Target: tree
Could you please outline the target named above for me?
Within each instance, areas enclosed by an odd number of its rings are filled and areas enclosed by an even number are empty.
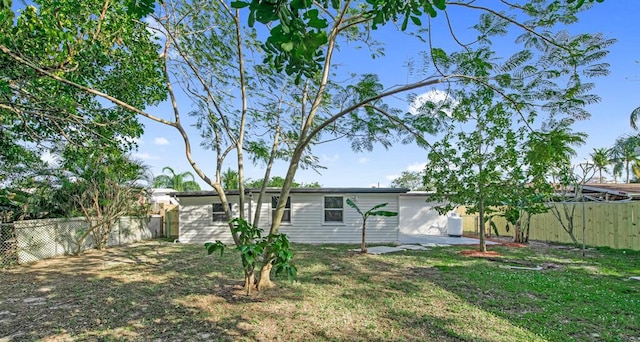
[[[222,182],[224,186],[225,189],[232,190],[236,190],[239,188],[238,181],[238,173],[230,168],[228,168],[222,175]]]
[[[345,2],[278,1],[276,6],[269,2],[253,0],[249,2],[235,1],[229,5],[222,1],[163,1],[151,16],[149,29],[161,36],[162,53],[157,57],[157,46],[146,43],[152,34],[144,29],[142,43],[119,52],[126,57],[133,53],[139,57],[135,69],[162,76],[139,82],[113,82],[119,85],[137,85],[155,94],[150,99],[170,98],[173,115],[170,120],[147,111],[145,105],[91,79],[93,74],[81,77],[64,69],[50,70],[45,59],[33,54],[22,54],[20,44],[0,44],[3,58],[20,67],[20,71],[35,74],[52,84],[73,90],[77,96],[100,97],[115,104],[122,112],[112,116],[134,113],[178,130],[185,142],[185,154],[195,173],[218,193],[229,218],[222,179],[222,164],[232,152],[237,160],[239,207],[244,208],[244,171],[245,153],[254,161],[266,164],[264,179],[269,179],[274,159],[283,159],[289,164],[268,235],[277,234],[296,172],[301,167],[318,167],[310,149],[324,137],[328,139],[347,138],[355,150],[370,149],[377,145],[387,147],[394,143],[414,143],[428,147],[424,134],[437,132],[438,125],[432,116],[409,114],[384,102],[391,97],[429,86],[464,87],[471,84],[493,90],[522,111],[531,99],[511,92],[514,84],[536,82],[544,86],[550,82],[570,79],[573,84],[544,93],[548,97],[540,104],[561,113],[576,109],[576,103],[590,102],[574,85],[580,78],[565,73],[571,66],[590,74],[606,74],[606,65],[598,62],[608,43],[599,36],[584,34],[573,37],[553,32],[553,24],[575,22],[577,9],[583,1],[548,4],[532,0],[525,5],[513,5],[503,2],[497,10],[470,3],[446,3],[442,1],[369,1],[365,3]],[[411,75],[412,82],[394,87],[387,86],[374,74],[354,75],[345,81],[335,78],[339,69],[336,55],[354,45],[370,48],[374,55],[379,54],[371,31],[388,23],[398,23],[402,31],[421,26],[424,14],[435,18],[439,12],[445,26],[449,26],[449,7],[482,14],[478,26],[485,31],[475,43],[461,43],[453,26],[437,38],[450,37],[461,51],[484,43],[484,49],[456,70],[447,68],[450,55],[435,45],[433,32],[440,30],[429,20],[427,30],[414,29],[412,33],[427,43],[425,70],[437,65],[433,72]],[[109,32],[99,29],[103,22],[125,21],[123,28],[129,27],[153,8],[148,1],[133,2],[128,10],[123,6],[79,6],[75,0],[54,3],[42,2],[34,16],[47,15],[53,18],[60,5],[77,16],[77,20],[59,22],[53,19],[41,20],[46,29],[41,38],[51,42],[51,47],[63,46],[57,32],[76,32],[79,26],[96,36],[98,44],[81,36],[66,36],[71,45],[86,47],[87,55],[73,55],[52,48],[51,54],[62,60],[68,56],[79,65],[93,66],[92,57],[105,55],[104,62],[90,71],[111,71],[108,64],[119,65],[110,55],[122,32]],[[547,62],[522,69],[512,69],[507,62],[498,74],[481,75],[471,72],[490,62],[491,40],[504,35],[508,27],[523,33],[516,42],[524,52],[515,57],[527,60],[536,55]],[[176,97],[177,86],[193,99],[195,117],[206,147],[215,151],[215,171],[208,176],[192,156],[191,138],[183,126],[182,111]],[[267,246],[256,284],[260,289],[270,287],[271,256]],[[269,25],[269,37],[263,42],[258,40],[258,33],[252,26],[257,22]],[[577,63],[592,62],[590,69],[577,68]],[[4,21],[6,28],[17,26],[11,21]],[[238,234],[233,234],[235,243],[240,245]],[[257,203],[263,198],[265,181]],[[245,274],[245,279],[253,279],[254,274]]]
[[[614,174],[621,174],[624,170],[625,174],[625,183],[630,183],[630,175],[632,171],[640,169],[638,154],[637,150],[640,146],[640,138],[637,136],[625,136],[617,139],[611,150],[611,160],[613,163]]]
[[[578,203],[583,203],[583,245],[586,226],[585,222],[584,203],[586,200],[582,194],[582,188],[594,175],[597,169],[595,164],[587,163],[583,163],[578,165],[570,166],[566,165],[555,170],[553,174],[553,180],[556,185],[556,192],[553,196],[549,198],[549,208],[551,212],[558,221],[563,229],[570,237],[574,245],[578,246],[579,242],[575,234],[575,225],[574,221],[575,213]]]
[[[266,186],[270,188],[281,188],[284,184],[284,178],[278,176],[274,176],[269,179]],[[318,182],[306,183],[300,183],[295,181],[291,183],[293,188],[318,188],[322,186]],[[264,180],[262,179],[255,180],[247,180],[245,187],[248,188],[261,188],[263,184]]]
[[[427,190],[430,188],[424,184],[424,171],[403,171],[400,176],[396,178],[390,183],[390,187],[395,188],[406,188],[412,190]]]
[[[163,173],[167,172],[168,174],[160,175],[154,178],[153,183],[153,187],[162,188],[170,188],[177,191],[197,191],[201,190],[200,186],[195,180],[194,175],[190,172],[175,173],[175,171],[170,167],[163,167]]]
[[[3,1],[0,7],[0,105],[0,167],[0,182],[7,173],[16,170],[5,166],[29,167],[36,163],[41,153],[61,142],[80,145],[89,139],[100,139],[102,146],[115,146],[127,140],[126,148],[134,147],[133,139],[142,135],[142,128],[134,113],[122,107],[108,105],[98,97],[72,85],[54,80],[49,75],[64,75],[65,79],[101,90],[141,108],[159,103],[165,93],[156,47],[140,19],[154,8],[153,1],[147,0],[126,3],[89,0],[81,3],[76,1],[31,2],[17,15],[11,9],[11,1]],[[39,72],[30,66],[36,65],[47,73]]]
[[[384,203],[376,205],[370,209],[365,212],[362,212],[355,202],[354,203],[351,199],[347,199],[346,202],[349,206],[356,210],[362,218],[362,232],[361,249],[361,253],[367,253],[366,244],[366,222],[369,217],[372,216],[393,217],[398,215],[398,213],[389,211],[381,210],[377,210],[384,207],[389,203]]]
[[[602,148],[594,148],[593,152],[590,154],[593,164],[597,171],[599,175],[598,179],[600,183],[604,183],[603,172],[610,164],[610,155],[611,153],[610,149]]]
[[[97,142],[85,142],[84,146],[66,145],[61,149],[61,167],[57,173],[56,187],[54,189],[57,201],[61,204],[66,217],[84,216],[88,223],[88,227],[76,240],[76,255],[83,250],[85,240],[91,235],[97,249],[101,249],[107,245],[108,238],[118,219],[123,216],[130,215],[141,217],[147,215],[150,191],[146,187],[140,184],[141,180],[148,181],[147,168],[139,162],[132,160],[122,153],[121,149],[100,147]]]

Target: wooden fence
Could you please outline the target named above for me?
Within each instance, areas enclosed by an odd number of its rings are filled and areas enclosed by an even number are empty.
[[[179,207],[176,205],[169,205],[165,208],[164,215],[164,231],[167,238],[173,239],[177,239],[179,235]]]
[[[584,239],[587,246],[604,246],[619,249],[627,249],[640,250],[640,224],[638,216],[640,212],[640,201],[633,201],[629,202],[600,202],[570,203],[565,204],[570,207],[575,205],[574,220],[574,236],[582,243],[584,227]],[[567,243],[573,242],[568,233],[564,230],[556,217],[550,212],[534,216],[531,221],[530,239],[534,240]],[[468,215],[463,208],[458,211],[463,219],[463,229],[465,233],[475,234],[477,225],[477,215]],[[513,231],[506,232],[506,221],[502,218],[495,219],[500,235],[513,236]],[[554,204],[564,216],[563,203]],[[583,224],[583,207],[584,209],[584,225]]]

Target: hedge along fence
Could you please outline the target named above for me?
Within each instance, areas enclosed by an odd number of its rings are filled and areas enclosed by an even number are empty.
[[[592,246],[604,246],[619,249],[627,249],[640,250],[640,222],[638,216],[640,212],[640,201],[632,201],[628,202],[584,202],[585,244]],[[572,243],[570,236],[562,227],[557,218],[550,212],[533,216],[531,220],[530,239],[534,240],[565,243]],[[574,234],[578,241],[582,243],[583,217],[583,203],[571,203],[567,206],[575,205],[574,220]],[[463,220],[463,229],[465,233],[476,233],[476,221],[477,214],[467,214],[463,207],[458,210]],[[506,222],[502,217],[495,219],[500,235],[513,236],[513,231],[507,232],[505,228]],[[564,220],[563,203],[550,203],[559,208]]]
[[[52,219],[20,221],[3,225],[3,234],[0,240],[0,266],[5,266],[13,264],[21,264],[62,255],[75,253],[78,246],[78,239],[89,226],[88,220],[81,218],[72,218],[70,219]],[[153,216],[149,218],[121,217],[112,229],[108,238],[107,246],[115,246],[135,242],[160,236],[161,230],[161,220],[159,216]],[[81,250],[85,250],[95,248],[92,233],[83,242]]]

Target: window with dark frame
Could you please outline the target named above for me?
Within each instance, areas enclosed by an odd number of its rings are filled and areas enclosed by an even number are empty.
[[[212,221],[215,222],[226,222],[227,218],[222,203],[213,203],[212,206]],[[232,203],[228,203],[230,212],[232,209]]]
[[[291,198],[289,197],[288,196],[281,222],[290,223],[291,221]],[[271,213],[272,221],[275,214],[275,213],[277,205],[279,198],[279,196],[272,196],[271,199],[271,206],[272,208]]]
[[[324,199],[324,222],[343,222],[343,196],[325,196]]]

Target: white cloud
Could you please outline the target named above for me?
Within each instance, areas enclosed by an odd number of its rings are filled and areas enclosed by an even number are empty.
[[[321,158],[321,162],[325,164],[331,164],[337,162],[340,158],[341,157],[337,154],[330,155],[322,154]]]
[[[416,164],[412,164],[407,167],[407,171],[414,172],[421,172],[425,169],[426,165],[426,163],[414,163]]]
[[[159,145],[169,145],[169,141],[166,138],[162,137],[156,137],[154,140],[154,144]]]
[[[134,154],[134,157],[137,158],[144,160],[158,160],[161,158],[154,156],[153,156],[148,153],[141,153],[139,152]]]
[[[364,157],[362,157],[358,159],[358,163],[360,164],[364,164],[368,162],[371,159]]]
[[[450,116],[452,111],[452,107],[454,107],[459,103],[454,99],[447,93],[438,89],[434,89],[422,94],[416,96],[412,103],[410,103],[408,111],[414,115],[421,113],[421,108],[425,103],[430,102],[434,103],[436,106],[436,108],[430,111],[437,111],[441,109]]]

